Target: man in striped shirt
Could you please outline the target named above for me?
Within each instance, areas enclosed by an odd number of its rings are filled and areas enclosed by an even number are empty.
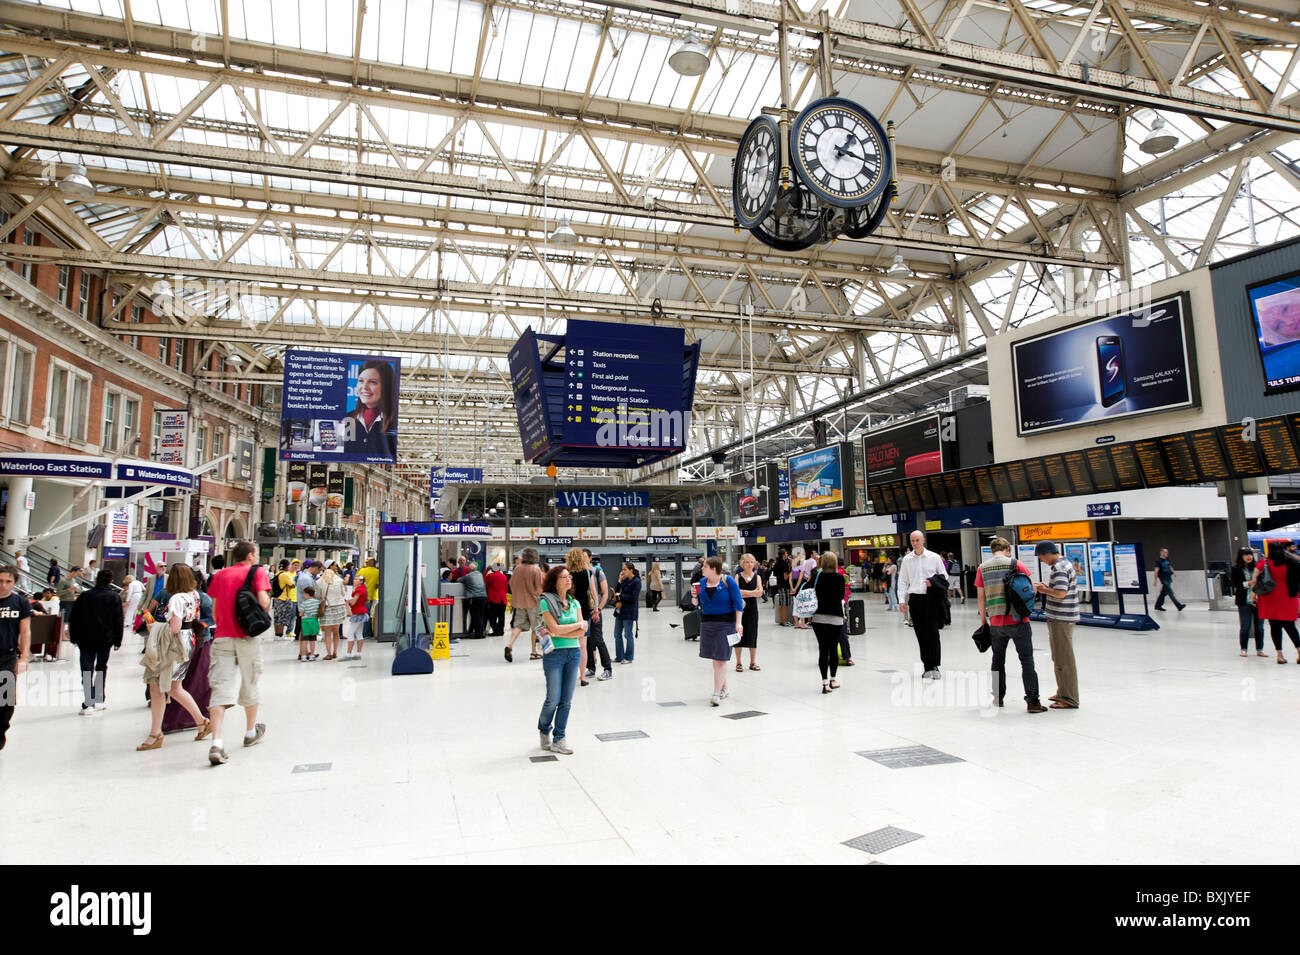
[[[1035,583],[1035,591],[1047,597],[1046,615],[1050,646],[1057,682],[1057,694],[1051,697],[1051,708],[1079,708],[1077,669],[1072,644],[1073,631],[1079,618],[1076,574],[1072,563],[1061,556],[1055,543],[1043,542],[1037,545],[1035,553],[1040,562],[1048,567],[1049,583]]]
[[[994,537],[990,543],[991,557],[980,565],[976,574],[975,583],[981,620],[989,625],[992,651],[992,669],[995,683],[996,705],[1002,707],[1006,690],[1005,661],[1008,644],[1013,642],[1021,663],[1025,698],[1029,714],[1046,712],[1039,699],[1039,683],[1033,659],[1032,632],[1029,620],[1019,618],[1011,608],[1006,596],[1005,580],[1017,571],[1030,575],[1024,564],[1010,557],[1011,544],[1006,538]]]

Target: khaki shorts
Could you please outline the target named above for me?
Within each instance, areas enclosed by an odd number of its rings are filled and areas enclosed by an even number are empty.
[[[531,630],[542,623],[539,607],[514,607],[512,618],[511,629]]]
[[[262,648],[260,638],[222,638],[212,640],[209,678],[211,693],[209,706],[235,706],[249,707],[259,703],[258,683],[262,670]]]

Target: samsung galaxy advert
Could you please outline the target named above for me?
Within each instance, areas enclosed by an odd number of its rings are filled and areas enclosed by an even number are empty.
[[[1142,309],[1098,319],[1012,344],[1012,365],[1016,388],[1018,433],[1024,435],[1130,416],[1194,406],[1198,403],[1188,301],[1185,293],[1153,303]]]

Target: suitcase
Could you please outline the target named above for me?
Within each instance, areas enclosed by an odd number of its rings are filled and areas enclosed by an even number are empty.
[[[701,623],[701,616],[699,610],[693,610],[684,614],[683,620],[684,640],[698,640],[700,635]]]
[[[850,635],[861,635],[865,633],[865,610],[864,601],[860,599],[853,599],[848,602],[848,631]]]

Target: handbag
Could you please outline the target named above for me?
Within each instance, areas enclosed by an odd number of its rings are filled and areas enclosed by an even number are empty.
[[[254,564],[250,568],[243,584],[235,596],[235,614],[238,625],[249,637],[256,637],[272,627],[272,617],[261,605],[252,587],[258,565]]]
[[[817,613],[818,607],[818,601],[815,589],[817,576],[820,572],[819,570],[810,583],[801,588],[794,598],[793,610],[794,616],[801,618],[811,617]]]

